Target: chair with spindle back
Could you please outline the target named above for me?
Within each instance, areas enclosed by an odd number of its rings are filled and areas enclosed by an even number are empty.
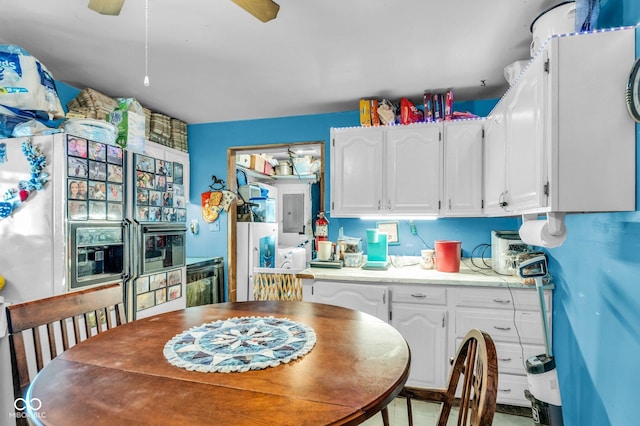
[[[22,303],[6,306],[11,360],[13,373],[14,399],[23,398],[33,376],[43,368],[46,363],[74,345],[95,335],[122,324],[126,323],[122,288],[119,283],[106,285]],[[29,359],[35,359],[36,372],[32,375],[29,374]],[[40,338],[45,335],[48,342],[48,351],[45,351]],[[18,424],[26,424],[26,419],[19,416],[23,413],[16,412]],[[33,352],[27,350],[32,344]],[[72,327],[73,333],[69,332]],[[30,338],[25,339],[29,334]]]
[[[413,426],[411,399],[417,400],[437,402],[442,404],[437,426],[446,426],[452,407],[457,398],[459,405],[457,425],[484,426],[491,426],[496,408],[498,377],[498,366],[495,346],[489,334],[477,329],[472,329],[467,334],[458,348],[456,356],[453,360],[447,388],[439,388],[433,389],[410,387],[406,387],[401,391],[400,396],[407,398],[407,406],[410,426]],[[460,383],[461,389],[456,399],[456,392]]]

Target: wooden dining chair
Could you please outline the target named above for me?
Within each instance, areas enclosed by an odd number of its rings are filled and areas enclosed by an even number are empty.
[[[468,332],[457,350],[456,356],[452,361],[452,367],[447,388],[430,389],[426,388],[406,387],[401,391],[400,396],[406,397],[409,422],[409,426],[413,425],[411,400],[415,400],[437,402],[442,404],[437,426],[446,426],[452,407],[457,401],[459,406],[457,426],[491,426],[496,408],[496,403],[498,379],[498,366],[495,346],[491,337],[486,333],[477,329],[473,329]]]
[[[7,322],[9,335],[10,353],[13,373],[14,399],[23,398],[32,378],[51,360],[72,346],[88,338],[126,322],[122,286],[116,283],[7,306]],[[41,342],[42,337],[47,340],[48,350]],[[29,365],[33,366],[35,360],[35,371],[30,372]],[[17,420],[26,420],[18,416]]]

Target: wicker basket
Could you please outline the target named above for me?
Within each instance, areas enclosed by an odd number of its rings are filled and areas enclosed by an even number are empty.
[[[254,299],[259,301],[270,300],[302,301],[302,280],[297,275],[286,270],[277,272],[260,272],[254,273]]]

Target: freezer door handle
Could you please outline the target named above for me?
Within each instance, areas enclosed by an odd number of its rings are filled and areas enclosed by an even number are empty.
[[[124,256],[123,273],[123,281],[129,280],[131,276],[131,254],[132,252],[130,243],[131,241],[131,223],[128,219],[124,219],[122,223],[123,231],[124,247],[123,252],[128,254]]]

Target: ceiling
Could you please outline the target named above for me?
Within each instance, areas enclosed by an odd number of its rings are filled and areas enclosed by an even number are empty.
[[[148,0],[148,42],[145,50],[145,0],[127,0],[119,16],[104,16],[87,9],[88,0],[0,0],[0,42],[20,45],[43,63],[56,79],[79,89],[89,87],[113,97],[135,97],[145,107],[183,120],[190,124],[292,116],[357,110],[359,98],[386,98],[396,103],[403,96],[419,104],[424,90],[453,88],[455,100],[499,98],[507,88],[503,68],[517,60],[529,59],[530,23],[543,11],[560,1],[554,0],[347,0],[276,0],[281,9],[276,20],[263,23],[229,0]],[[149,76],[150,86],[143,85],[145,74]]]

